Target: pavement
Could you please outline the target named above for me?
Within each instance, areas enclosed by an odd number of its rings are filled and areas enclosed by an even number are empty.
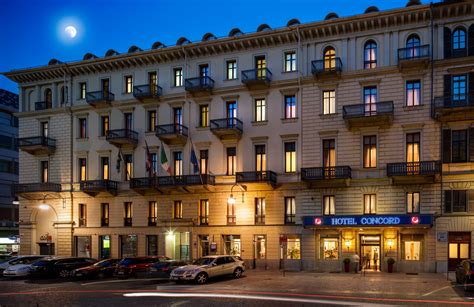
[[[192,304],[198,306],[272,306],[317,305],[331,306],[344,305],[402,305],[459,306],[474,305],[474,289],[465,292],[464,287],[447,279],[446,275],[423,273],[416,275],[408,275],[403,273],[367,272],[365,274],[341,273],[291,272],[250,270],[246,270],[245,277],[238,279],[223,277],[210,280],[208,284],[198,285],[192,283],[176,284],[166,280],[150,279],[132,279],[122,280],[112,279],[83,281],[50,279],[44,280],[7,280],[0,280],[0,306],[112,306],[175,306]],[[455,278],[453,273],[450,278]]]

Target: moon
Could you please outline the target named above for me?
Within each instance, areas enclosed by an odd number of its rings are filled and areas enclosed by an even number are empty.
[[[72,38],[76,37],[77,33],[77,31],[75,27],[73,26],[67,26],[64,31]]]

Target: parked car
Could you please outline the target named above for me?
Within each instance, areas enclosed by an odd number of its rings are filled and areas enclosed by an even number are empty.
[[[8,261],[2,264],[9,264],[3,272],[3,276],[8,277],[12,277],[27,276],[30,274],[31,264],[39,259],[46,257],[47,256],[19,256],[21,257],[16,257],[15,259]]]
[[[135,277],[138,272],[142,272],[146,271],[149,267],[155,263],[170,260],[170,258],[163,256],[149,256],[147,257],[135,257],[125,258],[120,261],[117,266],[115,273],[115,275],[119,278]]]
[[[112,277],[117,267],[117,265],[120,259],[106,259],[88,266],[80,268],[74,270],[73,275],[75,277],[87,279],[90,278],[99,278]]]
[[[218,256],[208,256],[200,258],[194,261],[193,264],[177,268],[171,272],[169,279],[177,282],[184,281],[195,281],[199,284],[203,284],[207,282],[209,278],[225,275],[232,275],[236,278],[240,278],[245,270],[245,263],[240,258],[227,255],[220,255]]]
[[[466,290],[468,284],[474,284],[474,260],[464,260],[457,266],[456,271],[456,282],[460,284],[464,284]]]
[[[88,266],[98,261],[95,259],[83,257],[69,257],[67,258],[62,258],[42,259],[35,262],[31,265],[31,271],[30,275],[33,277],[62,277],[60,278],[71,277],[73,270],[83,267]]]
[[[0,263],[0,275],[2,275],[6,269],[7,269],[12,266],[20,264],[28,264],[28,265],[37,260],[46,257],[44,256],[36,255],[32,255],[30,256],[20,256],[14,257],[2,263]]]
[[[155,263],[150,266],[146,271],[138,275],[148,278],[160,278],[169,279],[171,271],[179,267],[189,264],[184,261],[174,260],[167,260],[167,261]]]

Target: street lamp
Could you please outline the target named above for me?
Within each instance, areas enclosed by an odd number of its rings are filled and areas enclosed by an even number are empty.
[[[244,203],[244,193],[247,189],[246,186],[242,185],[238,183],[235,183],[231,188],[231,192],[229,197],[227,201],[228,205],[234,205],[236,202],[236,200],[233,195],[233,189],[236,185],[237,186],[241,189],[242,193],[242,203]]]

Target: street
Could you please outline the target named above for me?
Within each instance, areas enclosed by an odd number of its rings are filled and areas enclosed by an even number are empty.
[[[66,280],[1,280],[0,306],[157,306],[175,306],[192,304],[196,306],[236,306],[240,305],[257,306],[323,305],[327,306],[348,305],[426,305],[437,306],[474,305],[474,291],[464,292],[463,287],[447,280],[445,275],[433,274],[408,275],[401,273],[378,273],[356,274],[297,272],[261,271],[248,270],[243,278],[237,279],[226,277],[211,280],[208,284],[200,286],[192,283],[176,284],[166,280],[146,279],[132,279],[123,280],[111,279],[84,281]]]

